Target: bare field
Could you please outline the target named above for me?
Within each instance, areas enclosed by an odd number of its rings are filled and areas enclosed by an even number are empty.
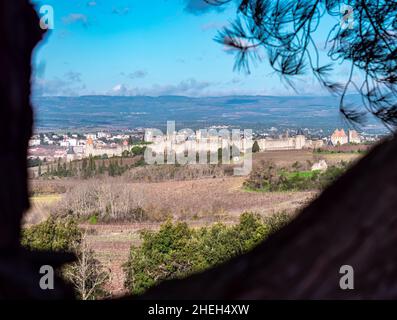
[[[225,177],[221,178],[203,179],[187,181],[172,181],[156,183],[132,183],[128,185],[135,190],[144,195],[142,206],[148,208],[162,209],[166,212],[172,212],[175,219],[189,220],[200,219],[201,216],[205,216],[211,222],[211,218],[207,213],[215,213],[219,216],[214,220],[219,221],[238,218],[243,211],[254,211],[263,214],[269,214],[283,210],[292,211],[303,204],[315,194],[314,192],[274,192],[270,193],[256,192],[247,192],[241,188],[246,177]]]
[[[253,157],[254,166],[260,161],[268,161],[273,162],[279,166],[290,166],[296,162],[304,163],[308,161],[312,163],[317,162],[320,160],[325,160],[328,164],[333,165],[338,163],[342,161],[350,162],[359,159],[361,156],[361,154],[355,153],[335,153],[331,154],[323,153],[325,154],[314,153],[310,150],[290,150],[286,151],[270,151],[255,153]]]
[[[110,280],[107,289],[114,296],[120,295],[125,293],[124,286],[124,273],[122,268],[123,264],[127,261],[129,252],[131,245],[138,245],[140,240],[139,235],[139,231],[145,228],[150,229],[158,228],[158,224],[151,225],[135,224],[99,224],[97,225],[81,224],[82,229],[87,230],[86,240],[89,247],[93,249],[99,261],[109,270],[110,276]]]
[[[25,214],[23,223],[28,225],[33,224],[39,223],[44,220],[49,216],[54,205],[62,198],[62,194],[41,194],[39,195],[35,195],[30,198],[30,203],[31,207]]]

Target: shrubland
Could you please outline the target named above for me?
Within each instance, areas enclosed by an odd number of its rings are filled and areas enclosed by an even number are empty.
[[[325,171],[315,170],[300,170],[298,165],[292,167],[287,169],[277,167],[274,163],[263,161],[260,165],[253,169],[249,176],[244,183],[244,187],[248,190],[257,191],[266,191],[270,192],[283,191],[297,191],[318,190],[322,190],[333,182],[346,171],[348,164],[344,162],[341,162],[337,165],[329,166]]]
[[[185,223],[168,221],[162,224],[159,230],[141,231],[141,242],[132,245],[128,259],[124,265],[125,279],[125,286],[132,294],[139,294],[163,280],[185,277],[193,273],[199,272],[222,263],[236,256],[244,253],[252,249],[264,239],[290,221],[290,216],[285,213],[279,213],[265,218],[253,213],[243,213],[236,225],[226,225],[219,223],[204,227],[192,228]],[[106,298],[110,295],[105,289],[110,278],[110,273],[95,256],[95,254],[87,245],[85,234],[74,219],[61,219],[52,217],[44,222],[23,230],[21,243],[30,250],[68,251],[76,253],[77,261],[61,269],[61,275],[75,287],[77,298],[86,300]]]
[[[169,221],[163,224],[159,231],[145,231],[141,233],[142,244],[138,247],[132,246],[129,258],[124,267],[126,275],[125,287],[133,294],[139,294],[158,283],[165,280],[185,277],[193,273],[199,272],[224,262],[255,247],[261,241],[289,221],[290,216],[284,213],[277,214],[264,219],[254,213],[243,213],[238,224],[230,226],[218,223],[211,226],[194,229],[190,227],[185,223],[173,223]]]

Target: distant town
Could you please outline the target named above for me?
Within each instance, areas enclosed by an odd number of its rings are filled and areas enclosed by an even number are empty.
[[[30,141],[28,159],[33,163],[42,162],[49,163],[57,161],[71,161],[84,159],[90,156],[97,157],[106,157],[121,156],[130,152],[133,145],[146,144],[152,144],[153,151],[157,151],[166,146],[156,143],[156,137],[153,133],[153,129],[138,128],[130,131],[113,133],[109,131],[103,131],[87,133],[60,133],[46,132],[33,135]],[[363,133],[359,133],[355,130],[338,128],[329,136],[323,136],[319,133],[313,134],[307,129],[287,130],[282,133],[275,127],[261,132],[253,132],[254,139],[258,144],[260,151],[285,150],[318,149],[325,147],[340,146],[348,144],[368,144],[373,143],[381,139],[382,135],[370,135]],[[207,137],[202,133],[207,130],[198,130],[194,133],[188,134],[182,130],[177,133],[172,137],[168,137],[164,140],[174,140],[172,147],[174,152],[184,152],[191,146],[192,142],[206,142]],[[215,151],[222,147],[223,137],[219,136],[216,140],[209,140],[207,145],[208,151]],[[220,131],[225,126],[207,128]]]

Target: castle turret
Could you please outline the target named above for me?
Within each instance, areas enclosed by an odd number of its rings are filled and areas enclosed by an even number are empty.
[[[299,149],[299,150],[303,148],[305,146],[306,142],[306,137],[303,135],[297,135],[295,138],[295,149]]]
[[[85,155],[88,156],[91,154],[92,156],[94,149],[94,145],[93,140],[90,136],[87,140],[86,145],[85,151]]]

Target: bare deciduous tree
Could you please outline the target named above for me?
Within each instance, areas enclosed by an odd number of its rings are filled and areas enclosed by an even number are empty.
[[[106,297],[108,295],[104,289],[104,287],[110,279],[110,272],[103,267],[99,261],[95,258],[93,250],[88,247],[86,240],[86,235],[84,234],[82,238],[82,242],[75,249],[77,257],[77,262],[65,267],[64,274],[65,278],[69,280],[73,285],[80,299],[85,300],[93,300]]]

